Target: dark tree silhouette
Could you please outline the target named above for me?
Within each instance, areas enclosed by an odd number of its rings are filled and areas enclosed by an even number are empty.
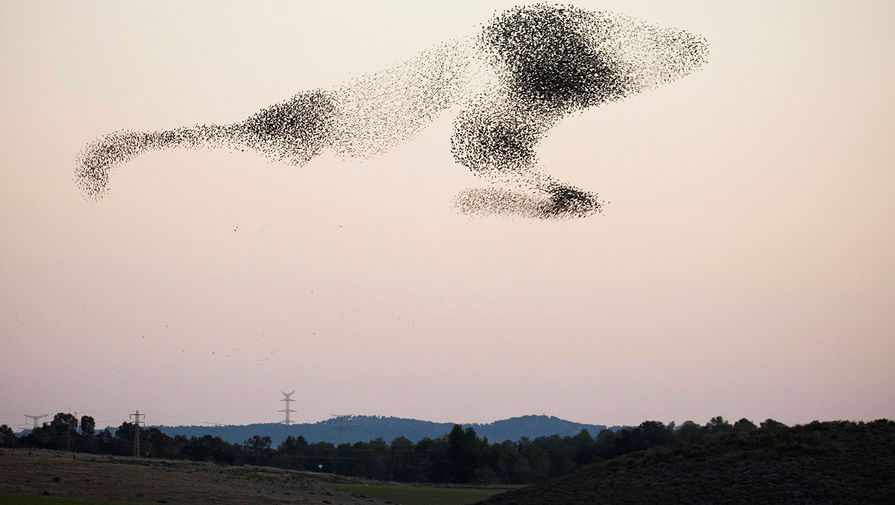
[[[80,430],[82,435],[90,436],[94,435],[95,431],[95,421],[93,417],[85,415],[81,417],[80,424]]]

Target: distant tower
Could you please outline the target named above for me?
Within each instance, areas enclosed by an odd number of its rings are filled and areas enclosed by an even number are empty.
[[[344,440],[344,421],[351,418],[352,414],[331,414],[330,415],[335,417],[338,421],[338,444],[337,446],[342,444]]]
[[[280,392],[284,395],[284,398],[280,400],[286,403],[286,408],[278,411],[281,412],[285,412],[285,419],[282,423],[288,426],[291,424],[290,416],[290,412],[297,412],[290,408],[290,402],[294,401],[290,396],[295,393],[294,389],[291,393]]]
[[[38,428],[38,420],[43,418],[48,417],[48,414],[38,415],[29,415],[25,414],[24,416],[27,418],[31,419],[33,422],[33,428],[36,429]]]
[[[136,410],[134,414],[129,414],[129,416],[134,418],[135,431],[134,442],[134,457],[140,458],[140,423],[141,423],[140,419],[141,415],[145,419],[145,414],[139,413],[139,410]]]

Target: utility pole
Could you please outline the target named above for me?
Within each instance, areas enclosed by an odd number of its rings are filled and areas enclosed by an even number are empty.
[[[134,446],[134,457],[140,458],[140,443],[139,445],[140,437],[140,417],[143,417],[145,420],[145,414],[139,413],[139,410],[136,410],[134,414],[129,414],[129,417],[133,418],[135,427]]]
[[[338,421],[338,443],[337,447],[343,443],[344,437],[344,421],[352,416],[352,414],[331,414],[330,415],[335,417]]]
[[[290,408],[290,402],[295,401],[290,396],[295,393],[294,389],[291,393],[280,392],[284,395],[284,398],[280,400],[286,403],[286,408],[278,411],[281,412],[285,412],[285,420],[282,422],[287,426],[291,424],[290,416],[290,412],[297,412]]]
[[[37,429],[38,427],[38,420],[43,418],[48,417],[48,414],[38,415],[29,415],[25,414],[24,416],[27,418],[32,419],[33,423],[33,429]]]

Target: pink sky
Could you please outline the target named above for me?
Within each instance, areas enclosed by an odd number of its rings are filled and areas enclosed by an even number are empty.
[[[814,420],[895,418],[895,199],[895,38],[889,25],[895,14],[892,2],[625,2],[577,1],[579,7],[610,10],[701,34],[711,42],[711,62],[700,72],[656,90],[567,119],[553,130],[538,152],[549,171],[612,202],[602,216],[570,222],[464,217],[449,208],[454,194],[483,183],[450,158],[451,115],[447,113],[415,140],[371,160],[346,160],[327,154],[298,169],[247,153],[171,151],[147,154],[114,171],[106,198],[86,202],[74,183],[75,157],[85,143],[108,131],[235,121],[302,90],[325,86],[393,64],[443,39],[464,34],[512,2],[345,4],[176,2],[5,2],[0,5],[0,155],[0,238],[0,424],[19,426],[26,415],[75,410],[116,426],[139,408],[149,424],[248,423],[280,420],[280,391],[296,390],[293,419],[306,423],[345,413],[399,416],[441,421],[482,422],[535,412],[599,424],[636,424],[646,419],[706,422],[712,415],[800,423]]]

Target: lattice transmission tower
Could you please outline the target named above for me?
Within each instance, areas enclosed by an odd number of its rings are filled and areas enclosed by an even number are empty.
[[[145,420],[145,414],[141,414],[137,409],[134,414],[129,414],[129,418],[130,417],[134,418],[135,431],[134,440],[134,457],[140,458],[140,428],[141,422],[140,418],[143,417]]]
[[[27,418],[31,419],[33,422],[33,428],[36,429],[39,427],[38,420],[44,418],[48,417],[48,414],[38,415],[31,415],[25,414],[24,416]]]
[[[284,398],[280,400],[286,403],[286,408],[278,411],[285,413],[285,419],[282,423],[288,426],[291,424],[290,416],[290,412],[297,412],[290,408],[290,402],[295,401],[290,397],[295,393],[294,389],[291,393],[280,392],[283,394]]]
[[[345,429],[344,422],[347,420],[351,420],[354,414],[334,414],[329,414],[338,420],[338,443],[337,447],[344,442],[344,433]]]

